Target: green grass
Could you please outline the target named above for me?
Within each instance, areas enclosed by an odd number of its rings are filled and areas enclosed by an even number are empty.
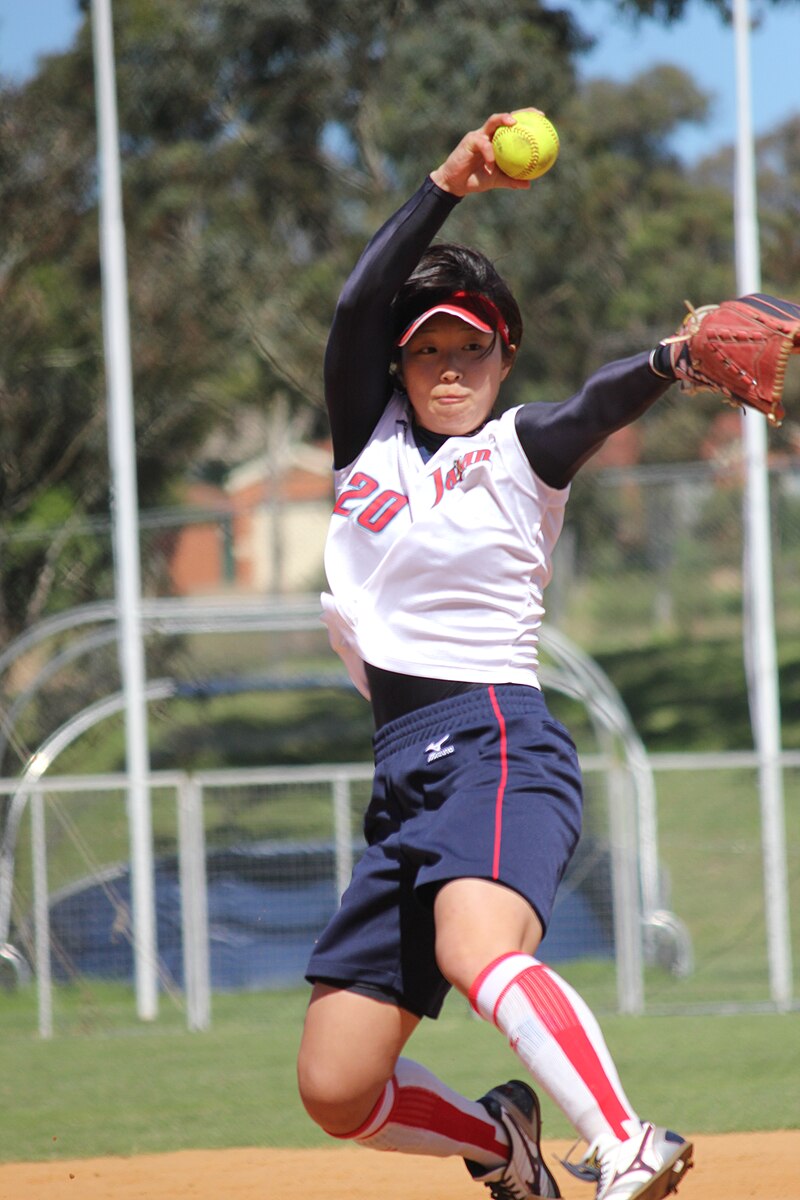
[[[688,927],[696,962],[691,977],[680,981],[662,972],[652,972],[647,979],[647,1003],[654,1006],[736,1002],[744,1004],[765,1000],[768,975],[759,798],[755,771],[741,770],[657,772],[659,858],[668,888],[668,905]],[[800,806],[800,779],[797,771],[787,771],[784,784],[787,819],[787,856],[791,898],[800,889],[800,840],[797,835]],[[794,960],[800,963],[800,922],[794,919],[792,932]]]
[[[304,689],[258,690],[254,683],[252,691],[224,695],[173,700],[150,706],[149,733],[151,766],[154,770],[167,769],[192,770],[300,765],[318,762],[370,761],[372,724],[369,706],[355,690],[348,687]],[[125,750],[123,721],[121,716],[90,729],[65,750],[58,759],[58,774],[105,773],[123,769]]]
[[[87,982],[55,993],[56,1038],[48,1043],[37,1039],[34,991],[0,994],[0,1106],[0,1160],[28,1160],[250,1145],[307,1146],[328,1144],[303,1113],[294,1084],[294,1062],[305,1002],[305,992],[215,995],[212,1030],[190,1035],[182,1012],[165,997],[157,1023],[137,1024],[132,997],[126,988]],[[729,1003],[762,1004],[768,995],[757,787],[752,771],[659,774],[659,854],[671,892],[671,906],[689,928],[697,966],[686,980],[648,969],[645,996],[653,1012],[684,1010],[683,1015],[616,1017],[613,966],[583,961],[564,972],[598,1012],[631,1100],[642,1113],[694,1133],[800,1126],[800,1076],[796,1051],[798,1015],[686,1016],[687,1008]],[[655,642],[633,649],[607,651],[601,658],[651,750],[739,747],[750,744],[738,641],[733,638],[703,643]],[[309,719],[321,738],[314,752],[327,761],[366,757],[352,748],[368,742],[366,707],[357,698],[296,696],[244,697],[182,705],[158,725],[159,766],[312,761],[304,735]],[[423,1022],[408,1050],[456,1087],[473,1096],[520,1069],[498,1034],[469,1015],[465,1002],[455,997],[437,1023]],[[243,789],[206,802],[208,844],[265,838],[330,836],[330,803],[309,789],[288,789],[268,798]],[[69,825],[48,812],[50,886],[55,888],[89,870],[73,832],[88,842],[97,863],[123,861],[128,853],[128,830],[122,797],[86,795],[68,805]],[[800,642],[785,639],[780,646],[785,745],[800,745]],[[800,772],[786,772],[791,908],[800,912]],[[156,852],[175,852],[175,799],[154,794]],[[76,744],[70,769],[109,769],[119,765],[113,738],[94,742],[91,767]],[[31,895],[27,823],[21,837],[17,881],[26,909]],[[565,1119],[543,1099],[547,1135],[570,1136]],[[800,964],[800,922],[794,920],[794,954]]]
[[[729,636],[687,640],[680,638],[658,639],[613,650],[596,650],[596,659],[621,694],[635,726],[649,751],[739,750],[750,748],[753,742],[740,630]],[[785,749],[800,747],[800,642],[795,634],[781,633],[777,647],[781,703],[781,735]]]
[[[239,1146],[318,1146],[327,1141],[305,1116],[296,1092],[293,1069],[306,1000],[305,990],[216,996],[212,1029],[202,1034],[186,1032],[181,1013],[166,999],[156,1024],[136,1024],[131,996],[122,989],[93,989],[94,997],[71,989],[58,997],[60,1030],[70,1029],[73,1035],[42,1042],[32,1031],[35,1021],[33,992],[0,995],[0,1024],[3,1040],[3,1070],[0,1076],[0,1161],[25,1161]],[[694,1133],[800,1127],[800,1076],[795,1055],[786,1052],[796,1036],[796,1016],[764,1016],[602,1018],[603,1028],[632,1103],[644,1114]],[[438,1022],[422,1022],[407,1050],[464,1094],[477,1095],[497,1081],[520,1073],[519,1064],[496,1031],[471,1016],[463,999],[453,996]],[[543,1103],[546,1135],[553,1137],[572,1134],[565,1120],[545,1096]]]

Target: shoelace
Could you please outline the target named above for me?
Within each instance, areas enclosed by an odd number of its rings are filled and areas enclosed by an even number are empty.
[[[492,1200],[528,1200],[525,1193],[517,1189],[510,1182],[500,1181],[492,1183],[486,1183],[485,1185],[489,1190]]]
[[[575,1164],[569,1161],[570,1157],[580,1143],[576,1141],[572,1146],[563,1159],[559,1160],[564,1168],[576,1178],[583,1182],[598,1184],[598,1194],[601,1190],[603,1182],[602,1177],[602,1166],[594,1154],[588,1155]]]

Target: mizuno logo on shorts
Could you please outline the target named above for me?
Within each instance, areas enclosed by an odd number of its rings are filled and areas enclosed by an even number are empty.
[[[455,748],[453,745],[443,746],[451,735],[447,734],[437,741],[432,742],[426,747],[427,761],[429,763],[453,753]]]

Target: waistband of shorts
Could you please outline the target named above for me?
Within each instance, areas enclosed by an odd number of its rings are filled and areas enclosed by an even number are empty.
[[[545,702],[541,689],[534,685],[505,683],[490,685],[438,701],[390,721],[379,729],[372,738],[375,763],[413,743],[432,726],[440,726],[444,720],[455,729],[482,716],[495,720],[495,713],[490,693],[494,694],[503,714],[511,716],[541,708]]]

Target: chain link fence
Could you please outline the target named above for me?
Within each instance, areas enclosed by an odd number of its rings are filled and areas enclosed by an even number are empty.
[[[155,871],[158,959],[143,966],[156,974],[163,1007],[181,1013],[190,1029],[203,1030],[213,1023],[213,996],[222,992],[274,991],[303,985],[303,970],[314,939],[332,914],[361,850],[360,821],[369,793],[370,767],[366,764],[335,768],[155,775],[150,783],[156,844]],[[645,914],[641,888],[625,891],[624,875],[637,849],[615,832],[605,779],[610,764],[587,760],[587,833],[564,881],[541,956],[576,981],[599,1012],[626,1005],[622,941],[632,936],[639,942],[640,1012],[768,1011],[772,1008],[761,843],[753,756],[655,756],[659,807],[659,908]],[[129,1026],[134,1021],[135,923],[132,911],[124,776],[55,778],[30,790],[16,846],[10,935],[0,958],[4,985],[31,987],[31,1018],[41,1035]],[[786,757],[791,908],[800,900],[800,755]],[[20,784],[0,780],[6,794]],[[642,879],[635,856],[633,880]],[[800,952],[795,930],[795,963]]]
[[[576,481],[547,599],[553,635],[565,635],[600,663],[609,685],[622,693],[647,756],[656,799],[659,917],[648,911],[641,935],[644,1011],[681,1011],[770,1006],[769,952],[757,771],[752,749],[742,638],[742,488],[736,458],[679,465],[608,467],[586,472]],[[321,548],[324,525],[321,499],[312,512],[302,502],[275,504],[249,545],[259,544],[264,563],[283,560],[272,539],[306,543],[309,566],[301,585],[268,587],[264,573],[178,585],[170,574],[175,544],[200,528],[222,549],[220,564],[244,561],[234,536],[239,511],[143,513],[145,572],[151,594],[157,579],[171,579],[163,599],[144,599],[149,680],[156,689],[149,707],[153,768],[195,775],[206,769],[306,770],[312,764],[355,764],[369,774],[370,717],[329,650],[311,590],[322,583]],[[5,813],[25,764],[45,746],[57,748],[46,775],[98,777],[120,769],[125,754],[120,704],[72,736],[63,734],[83,713],[120,695],[113,602],[90,587],[68,596],[82,601],[45,616],[0,653]],[[342,881],[328,783],[226,781],[204,794],[204,839],[208,880],[256,867],[331,906]],[[118,783],[104,792],[98,785],[42,793],[49,911],[92,887],[105,895],[119,959],[130,965],[129,925],[125,916],[128,833],[123,794]],[[584,955],[584,945],[568,962],[574,978],[599,1010],[619,1008],[614,897],[606,767],[596,770],[597,736],[585,699],[554,687],[550,704],[574,732],[587,772],[587,834],[584,853],[575,865],[580,897],[564,892],[585,922],[569,932],[565,946],[590,939],[604,953]],[[795,752],[800,749],[797,592],[800,587],[800,472],[786,455],[770,467],[776,610],[781,676],[789,911],[800,903],[800,808]],[[156,858],[172,871],[171,913],[158,969],[162,990],[178,1006],[186,1005],[180,901],[177,783],[153,789]],[[21,826],[15,861],[12,941],[23,959],[3,958],[7,979],[38,971],[30,813]],[[121,979],[100,981],[77,967],[71,978],[91,979],[92,1012],[116,1011],[118,985],[130,1012],[129,984]],[[63,582],[81,575],[81,539],[110,536],[98,525],[75,542],[60,540],[52,567]],[[70,935],[61,932],[49,951],[57,1029],[60,995],[70,973]],[[366,781],[351,796],[352,853],[357,855]],[[303,948],[285,952],[297,967],[313,932],[309,923]],[[791,931],[795,965],[800,959],[797,927]],[[191,558],[207,568],[207,556],[196,548]]]

